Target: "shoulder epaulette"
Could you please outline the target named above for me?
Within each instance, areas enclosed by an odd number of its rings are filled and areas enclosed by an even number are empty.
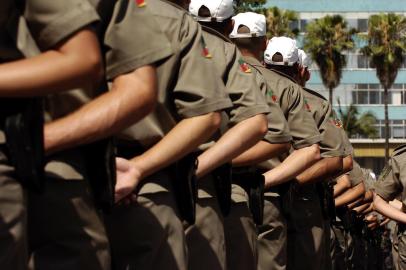
[[[222,39],[226,42],[232,43],[232,41],[228,38],[219,32],[211,28],[204,25],[201,25],[202,29],[207,32],[216,36]]]
[[[323,96],[315,91],[305,87],[303,87],[303,91],[304,90],[309,93],[322,99],[325,101],[327,101],[327,99]]]

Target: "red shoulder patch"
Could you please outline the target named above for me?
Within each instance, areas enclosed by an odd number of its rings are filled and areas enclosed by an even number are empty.
[[[142,7],[146,6],[146,4],[145,0],[135,0],[135,2],[138,7]]]
[[[309,112],[311,112],[311,108],[309,104],[307,99],[305,97],[304,101],[305,105],[305,109]]]
[[[250,67],[249,66],[243,59],[239,59],[239,62],[238,60],[241,70],[245,73],[250,73],[252,72]]]
[[[202,51],[202,55],[206,58],[212,58],[212,55],[210,53],[205,41],[203,37],[201,37],[201,44],[203,48]]]

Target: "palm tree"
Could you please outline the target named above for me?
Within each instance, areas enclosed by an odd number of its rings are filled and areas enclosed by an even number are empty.
[[[341,106],[339,99],[338,101],[339,106],[338,109],[339,118],[341,119],[343,127],[347,133],[349,138],[353,138],[359,136],[367,138],[377,138],[378,130],[375,125],[378,121],[376,117],[372,112],[368,111],[360,115],[357,107],[352,104],[344,111]]]
[[[236,13],[243,12],[252,11],[256,11],[260,10],[267,1],[265,0],[235,0],[234,3]]]
[[[389,155],[389,128],[388,105],[388,91],[392,86],[397,76],[398,70],[402,64],[406,50],[406,17],[392,13],[380,14],[369,16],[368,31],[367,35],[368,45],[361,50],[370,57],[371,66],[376,68],[376,73],[379,80],[384,89],[384,96],[383,100],[384,104],[385,122],[385,161],[388,161]]]
[[[324,86],[329,89],[329,100],[332,105],[333,97],[333,89],[339,85],[342,74],[342,70],[346,65],[346,59],[342,52],[353,49],[354,43],[352,36],[356,31],[353,29],[348,29],[346,21],[339,15],[327,16],[310,22],[307,26],[304,42],[304,49],[309,52],[314,62],[318,65]]]
[[[262,13],[266,16],[267,20],[267,33],[268,37],[281,36],[285,36],[293,38],[297,37],[298,34],[300,30],[296,28],[292,29],[291,24],[299,19],[298,15],[295,11],[287,10],[282,10],[277,7],[270,7],[272,8],[262,10]]]

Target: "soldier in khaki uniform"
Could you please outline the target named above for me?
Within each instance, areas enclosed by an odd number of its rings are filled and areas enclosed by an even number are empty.
[[[261,162],[277,156],[289,149],[285,147],[290,145],[292,138],[289,129],[288,124],[276,98],[268,86],[266,79],[259,71],[252,66],[252,72],[256,73],[257,81],[272,111],[268,116],[268,132],[263,141],[233,161],[233,163],[237,165],[241,163],[251,165],[255,165],[255,168]],[[266,45],[266,20],[264,16],[256,13],[249,12],[245,13],[241,13],[234,17],[234,28],[230,36],[241,50],[245,61],[260,64],[259,62],[262,58]],[[280,167],[282,167],[284,172],[292,177],[280,176],[274,175],[274,181],[281,181],[281,178],[290,179],[304,170],[307,166],[303,166],[300,161],[308,159],[309,157],[306,151],[295,151],[288,159],[284,160]],[[243,252],[238,248],[239,238],[245,232],[239,232],[234,228],[234,238],[228,242],[234,243],[234,249],[230,250],[231,255],[229,260],[233,262],[234,269],[245,269],[239,265],[244,265],[245,258]],[[293,156],[298,157],[303,156],[297,161]],[[273,247],[274,252],[278,247]],[[277,262],[271,264],[277,266]],[[270,263],[267,267],[272,267]]]
[[[296,44],[291,40],[282,38],[279,40],[271,40],[268,44],[267,50],[265,52],[265,61],[274,71],[290,81],[290,82],[294,84],[303,96],[302,90],[296,83],[293,78],[294,74],[290,74],[289,70],[292,71],[297,67],[298,58],[296,58],[297,51]],[[288,241],[289,239],[289,231],[292,227],[289,222],[290,219],[293,219],[295,207],[293,198],[295,196],[290,196],[298,187],[297,182],[295,183],[291,183],[289,186],[285,187],[285,191],[279,192],[282,200],[282,215],[284,215],[286,227],[287,227],[284,237],[284,246],[286,247],[287,251],[285,262],[280,269],[290,268],[289,267],[292,262],[289,259],[290,252],[289,251],[290,246]],[[302,174],[296,176],[297,181],[304,182],[311,180],[311,174]],[[285,68],[278,65],[285,62],[289,62]],[[311,115],[304,105],[305,112],[311,117]],[[317,127],[313,119],[310,118],[314,126]],[[286,44],[281,44],[286,40]],[[283,42],[279,44],[280,40]],[[292,130],[291,125],[290,128]]]
[[[3,97],[24,97],[37,96],[82,86],[89,82],[88,78],[99,79],[101,63],[99,46],[95,35],[90,29],[89,25],[97,21],[98,17],[94,9],[89,5],[74,1],[67,3],[56,1],[29,0],[20,2],[18,7],[14,1],[3,2],[0,14],[0,59],[1,65],[0,92]],[[16,171],[15,163],[22,157],[10,155],[10,141],[4,135],[6,118],[15,113],[20,113],[27,108],[20,106],[25,99],[14,100],[2,98],[2,112],[3,120],[0,134],[1,148],[1,164],[0,211],[2,247],[2,255],[0,261],[1,269],[27,269],[26,216],[25,196],[16,178],[21,172]],[[42,127],[38,124],[38,130],[23,130],[33,136],[42,137]],[[29,112],[39,118],[32,120],[41,124],[41,112],[39,108]],[[61,14],[66,15],[65,20],[61,19],[56,22],[54,18],[60,18]],[[13,107],[13,111],[8,111],[9,105]],[[43,208],[44,213],[49,208]],[[26,126],[32,124],[25,122]],[[41,141],[36,141],[40,146]],[[41,55],[39,49],[43,51]],[[25,57],[29,59],[21,60]]]
[[[345,269],[351,266],[349,259],[354,252],[354,242],[350,233],[347,220],[346,222],[345,215],[349,215],[351,210],[347,208],[347,205],[364,196],[365,191],[364,182],[364,175],[358,163],[354,161],[353,169],[349,172],[338,178],[337,183],[334,188],[336,194],[335,201],[335,205],[337,208],[337,216],[336,221],[331,224],[331,232],[332,236],[331,243],[331,251],[332,265],[333,269]],[[347,185],[346,191],[338,193],[337,189],[342,189],[339,185]]]
[[[325,202],[325,193],[329,192],[325,187],[326,183],[319,182],[319,183],[298,187],[293,193],[294,195],[292,209],[290,215],[288,237],[288,268],[295,269],[329,269],[331,264],[329,252],[329,242],[325,240],[329,238],[330,228],[324,224],[329,212],[328,206],[323,204],[323,210],[319,202]],[[332,121],[332,109],[330,103],[323,97],[319,94],[307,88],[303,88],[303,91],[306,109],[311,113],[323,137],[320,146],[322,161],[318,162],[313,168],[317,168],[318,173],[312,175],[310,182],[321,181],[325,182],[329,181],[336,175],[342,173],[342,157],[344,154],[340,128]],[[298,81],[304,87],[311,75],[307,69],[310,63],[305,52],[299,49],[299,64]]]
[[[284,201],[289,207],[288,224],[288,261],[287,268],[296,269],[300,267],[315,269],[321,269],[323,261],[323,254],[322,249],[317,248],[323,244],[323,219],[315,186],[309,185],[305,187],[296,186],[289,191],[288,201]],[[325,177],[333,176],[341,171],[341,145],[335,140],[331,140],[330,135],[336,138],[339,133],[337,128],[329,122],[329,118],[324,118],[325,109],[322,113],[316,114],[320,110],[315,109],[311,110],[311,104],[318,107],[320,97],[313,92],[305,91],[305,106],[308,112],[312,112],[320,132],[325,135],[321,143],[323,155],[327,154],[330,158],[325,158],[314,165],[302,174],[297,177],[299,183],[307,183],[321,180]],[[290,47],[288,38],[274,38],[268,45],[268,52],[269,56],[285,51],[282,55],[290,55],[284,50]],[[283,72],[285,76],[292,76],[291,81],[296,82],[293,78],[298,71],[294,64],[293,67],[278,68]],[[310,252],[313,259],[310,265],[306,265],[306,259],[298,260],[289,259],[290,256],[302,256],[308,258],[309,254],[305,254]],[[265,54],[265,61],[273,65],[273,59],[267,56],[267,51]],[[300,266],[294,264],[300,262]],[[312,242],[315,244],[309,246]]]
[[[268,104],[276,103],[280,106],[289,126],[290,134],[293,138],[293,144],[296,149],[281,165],[279,161],[274,162],[276,163],[268,162],[262,163],[259,167],[264,171],[274,169],[265,174],[266,184],[268,187],[291,179],[308,167],[317,159],[318,151],[313,152],[312,144],[316,143],[320,140],[318,131],[310,115],[304,108],[303,97],[299,88],[284,77],[272,71],[265,69],[260,63],[265,47],[263,38],[250,36],[249,38],[245,37],[239,38],[239,34],[249,33],[262,23],[258,23],[252,22],[258,19],[249,14],[245,15],[240,14],[235,17],[235,24],[232,36],[244,55],[244,60],[263,77],[266,82],[267,88],[265,92]],[[266,192],[265,197],[264,224],[258,227],[260,233],[258,250],[259,260],[258,269],[285,269],[287,256],[286,251],[286,221],[281,211],[282,209],[277,192]],[[309,153],[304,160],[310,161],[304,166],[297,166],[303,158],[291,163],[288,161],[300,152],[305,153]],[[248,16],[239,21],[238,16]],[[286,174],[279,174],[279,169],[282,169]],[[240,33],[237,31],[247,29]],[[276,135],[273,139],[278,140]]]
[[[231,20],[233,13],[233,1],[198,1],[192,0],[189,9],[192,15],[196,17],[203,29],[203,35],[207,44],[211,50],[217,73],[222,77],[226,86],[226,91],[229,95],[233,103],[233,107],[228,114],[229,119],[223,138],[227,138],[228,143],[238,141],[239,148],[233,147],[226,150],[231,153],[215,151],[225,140],[220,139],[212,147],[199,157],[199,164],[206,164],[206,160],[217,161],[216,166],[222,165],[249,148],[262,139],[266,130],[266,120],[263,114],[269,112],[268,106],[265,102],[256,81],[254,75],[244,62],[240,53],[236,47],[227,37],[232,29]],[[186,230],[191,256],[191,269],[204,269],[213,268],[213,260],[220,262],[221,268],[214,265],[214,269],[234,269],[236,264],[230,257],[229,251],[231,247],[230,239],[234,237],[232,230],[239,229],[248,232],[241,235],[239,249],[246,260],[238,266],[248,270],[256,267],[256,238],[255,227],[247,203],[247,194],[240,185],[232,184],[232,202],[230,212],[224,219],[224,235],[216,230],[215,226],[206,224],[215,224],[215,213],[209,214],[209,208],[198,208],[196,225]],[[224,194],[217,194],[212,199],[203,197],[198,201],[198,205],[210,205],[209,201]],[[206,190],[207,184],[203,178],[200,183],[201,189]],[[204,236],[202,240],[195,238],[199,234]],[[207,251],[207,241],[212,249]],[[212,259],[210,254],[215,254],[216,258]],[[199,167],[198,177],[201,171]],[[265,121],[257,122],[261,119]],[[231,136],[235,137],[234,141]],[[200,215],[204,220],[200,219]]]
[[[112,134],[145,114],[146,92],[151,91],[154,97],[155,82],[146,78],[155,76],[153,68],[147,66],[171,55],[171,49],[167,40],[146,10],[132,2],[126,6],[122,3],[104,2],[93,2],[103,19],[102,23],[97,25],[100,42],[109,49],[104,49],[107,79],[113,82],[113,94],[105,93],[92,102],[89,101],[107,90],[105,82],[98,84],[99,80],[89,83],[85,88],[48,96],[46,104],[48,120],[57,120],[47,123],[45,130],[45,150],[50,153],[46,167],[46,189],[44,194],[39,195],[31,193],[29,199],[30,248],[32,253],[30,264],[30,268],[51,269],[110,269],[110,249],[102,221],[97,211],[89,185],[90,176],[95,169],[101,171],[105,165],[103,161],[90,168],[87,163],[97,157],[88,157],[87,145],[79,146]],[[80,1],[76,4],[77,8],[70,10],[73,24],[84,20],[95,10],[89,3]],[[151,35],[148,51],[139,43],[127,39],[128,30],[144,36]],[[133,29],[133,23],[143,21],[143,27]],[[137,87],[128,87],[129,83],[145,83]],[[46,4],[41,7],[42,15],[47,14],[43,7],[52,7]],[[35,18],[29,13],[27,17],[29,23]],[[51,4],[66,8],[64,4],[54,2]],[[138,90],[139,96],[127,94]],[[54,19],[43,15],[42,19]],[[125,97],[117,97],[117,92]],[[125,43],[127,50],[122,52]]]
[[[184,181],[177,176],[188,168],[177,168],[178,160],[196,150],[199,145],[207,140],[220,125],[220,111],[231,106],[231,101],[225,93],[222,81],[214,72],[213,60],[210,56],[210,50],[205,44],[200,26],[187,13],[180,5],[180,0],[173,3],[166,1],[150,0],[144,2],[142,9],[152,14],[151,18],[156,21],[174,49],[174,54],[156,64],[158,76],[158,102],[153,110],[145,119],[123,131],[118,137],[118,155],[129,160],[118,159],[118,175],[116,189],[117,200],[132,198],[133,202],[129,205],[123,205],[114,209],[112,214],[106,216],[106,225],[110,238],[115,268],[120,269],[188,269],[188,254],[181,213],[182,202],[175,192]],[[130,36],[131,39],[140,40],[138,36]],[[131,197],[133,190],[136,195],[135,199]],[[148,48],[149,40],[144,47]]]
[[[404,192],[406,166],[405,168],[406,149],[406,145],[402,145],[395,149],[392,154],[388,165],[381,174],[373,189],[375,189],[374,204],[376,210],[385,216],[398,222],[397,238],[398,252],[398,261],[393,263],[398,265],[399,269],[406,269],[406,246],[405,233],[406,215],[404,212],[405,197]],[[398,209],[386,203],[393,200],[400,195],[402,206]]]

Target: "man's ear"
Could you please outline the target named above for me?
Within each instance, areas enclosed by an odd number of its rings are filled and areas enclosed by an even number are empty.
[[[266,36],[264,36],[262,41],[261,44],[261,51],[265,52],[266,49],[268,44],[268,38],[267,40]]]
[[[311,77],[311,73],[308,69],[308,68],[305,69],[306,73],[305,80],[308,81],[309,81]]]

